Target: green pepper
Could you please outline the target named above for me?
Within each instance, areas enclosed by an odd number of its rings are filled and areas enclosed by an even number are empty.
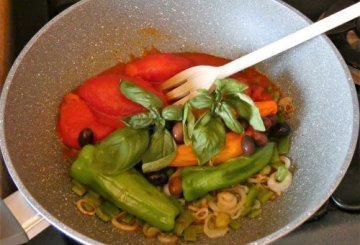
[[[182,187],[185,199],[186,201],[191,201],[202,196],[211,191],[227,187],[240,182],[260,171],[270,163],[273,153],[274,143],[268,143],[267,145],[257,150],[254,154],[249,157],[242,156],[228,161],[218,166],[203,166],[187,167],[182,170]]]
[[[83,185],[76,181],[77,180],[72,179],[72,191],[76,194],[81,197],[86,194],[87,190],[86,186]]]
[[[95,211],[95,213],[102,221],[107,222],[111,219],[111,217],[105,213],[101,207],[102,206],[98,207],[97,207]]]
[[[101,206],[97,207],[95,211],[96,215],[102,220],[106,222],[110,220],[110,219],[114,217],[120,212],[119,209],[109,202],[106,201],[102,203]]]
[[[280,166],[280,168],[279,166],[276,172],[275,177],[278,182],[282,182],[287,176],[289,174],[289,170],[284,166]]]
[[[171,231],[174,227],[175,219],[179,212],[178,208],[162,193],[157,188],[152,185],[141,175],[137,171],[133,169],[114,175],[106,175],[94,166],[93,160],[95,147],[91,145],[86,145],[81,151],[78,158],[73,164],[71,168],[71,175],[74,179],[83,184],[86,185],[119,208],[144,220],[148,223],[164,231]]]
[[[278,146],[277,146],[279,154],[286,155],[289,153],[290,147],[290,137],[289,135],[284,137],[283,137],[278,140]]]
[[[258,217],[262,212],[262,209],[255,209],[251,210],[251,212],[246,216],[250,218],[254,218]]]
[[[280,161],[280,157],[279,154],[278,147],[274,147],[273,155],[272,158],[271,162],[274,163],[274,162],[278,162]]]
[[[257,187],[258,191],[257,199],[263,204],[267,202],[268,200],[272,198],[274,194],[273,192],[269,190],[264,187],[260,186]]]
[[[252,185],[249,189],[249,190],[247,194],[246,201],[244,206],[244,210],[242,211],[241,215],[244,216],[248,215],[251,211],[252,207],[254,204],[258,194],[258,190],[256,186],[254,185]]]
[[[274,195],[275,194],[271,191],[266,191],[259,193],[258,200],[263,204],[270,200]]]
[[[175,226],[174,232],[177,236],[181,236],[186,228],[190,226],[190,225],[194,220],[193,215],[192,217],[191,211],[187,210],[185,210],[185,211],[181,213],[179,217],[177,218]]]

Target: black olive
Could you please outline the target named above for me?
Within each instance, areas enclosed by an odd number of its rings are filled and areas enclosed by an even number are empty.
[[[291,130],[288,124],[284,122],[280,122],[276,124],[271,128],[270,133],[271,136],[279,138],[283,137],[288,136]]]
[[[262,146],[268,143],[268,138],[266,134],[258,131],[254,131],[252,136],[254,140],[256,145],[258,146]]]
[[[262,118],[264,125],[266,129],[267,130],[271,128],[272,124],[271,118],[270,120],[268,117],[263,117],[265,118]]]
[[[149,181],[151,183],[156,186],[160,186],[165,185],[168,181],[168,175],[164,172],[166,171],[161,170],[159,171],[153,172],[145,174],[145,176]]]
[[[175,124],[172,129],[172,134],[176,142],[179,144],[183,143],[183,126],[181,122],[179,122]]]
[[[78,143],[80,147],[82,147],[88,144],[92,144],[94,140],[94,135],[93,131],[89,128],[84,128],[80,133],[78,137]]]
[[[250,155],[254,152],[255,148],[255,144],[254,140],[251,136],[245,135],[244,136],[242,139],[241,145],[244,155]]]

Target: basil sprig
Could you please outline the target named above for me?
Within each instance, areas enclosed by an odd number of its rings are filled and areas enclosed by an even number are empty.
[[[175,105],[171,105],[166,107],[160,112],[162,105],[162,100],[156,95],[144,89],[129,81],[123,81],[120,86],[121,92],[130,100],[143,106],[149,110],[149,112],[141,113],[123,119],[123,122],[128,126],[137,129],[147,129],[151,126],[155,125],[155,130],[150,139],[150,143],[146,151],[141,155],[142,165],[142,169],[144,173],[156,171],[166,167],[170,164],[176,155],[176,150],[177,146],[175,141],[170,132],[165,127],[166,120],[171,121],[181,121],[183,112],[181,108]]]
[[[215,114],[221,117],[228,128],[237,133],[243,133],[243,128],[236,118],[233,110],[237,110],[238,114],[247,119],[252,127],[256,130],[260,131],[264,131],[265,129],[263,122],[258,109],[252,99],[243,92],[249,87],[235,79],[223,79],[215,81],[216,88],[213,94],[206,90],[199,91],[198,95],[190,100],[190,105],[198,109],[203,109],[208,108]]]
[[[235,112],[247,119],[254,129],[261,131],[265,130],[263,122],[258,109],[250,97],[243,93],[248,87],[237,80],[232,79],[215,80],[216,87],[213,93],[206,90],[199,90],[198,95],[189,101],[189,105],[197,109],[209,109],[209,111],[195,123],[195,126],[189,123],[191,116],[191,109],[185,105],[183,122],[184,130],[184,137],[185,143],[188,138],[191,138],[193,150],[197,157],[200,165],[205,163],[222,150],[225,142],[225,131],[224,124],[232,131],[239,134],[243,133],[244,129],[240,122],[237,119]]]

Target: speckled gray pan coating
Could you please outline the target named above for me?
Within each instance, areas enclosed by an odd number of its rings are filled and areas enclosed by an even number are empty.
[[[232,58],[253,50],[307,25],[309,21],[300,14],[282,3],[274,0],[189,1],[93,0],[80,2],[47,24],[29,43],[17,59],[6,81],[1,99],[0,138],[1,148],[8,168],[15,182],[31,204],[55,226],[78,241],[89,244],[101,243],[122,244],[145,244],[145,240],[141,234],[122,233],[96,219],[82,216],[77,212],[74,203],[77,199],[70,189],[69,166],[63,159],[62,147],[55,131],[59,105],[64,94],[75,88],[87,78],[121,61],[127,61],[130,54],[140,55],[144,49],[153,46],[165,52],[197,51]],[[288,192],[277,200],[265,206],[263,214],[260,219],[242,221],[240,230],[231,232],[224,238],[213,240],[201,238],[200,244],[240,244],[252,242],[261,244],[272,241],[289,232],[307,219],[330,195],[338,184],[347,168],[355,147],[359,124],[358,105],[353,84],[344,62],[327,38],[321,36],[262,64],[257,67],[279,84],[286,94],[293,97],[298,111],[291,122],[293,130],[291,157],[296,165],[294,183]],[[140,29],[153,26],[161,32],[153,37]]]

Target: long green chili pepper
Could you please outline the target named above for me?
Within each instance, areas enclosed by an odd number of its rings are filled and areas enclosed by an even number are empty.
[[[216,190],[230,186],[234,184],[239,183],[254,174],[262,170],[267,165],[268,165],[273,155],[274,143],[269,143],[249,157],[242,156],[231,160],[218,166],[205,166],[187,167],[182,170],[182,187],[185,199],[186,201],[191,201],[204,195],[210,191]]]
[[[179,212],[178,208],[162,193],[157,188],[151,184],[141,175],[135,170],[130,170],[114,175],[106,175],[95,167],[93,161],[95,147],[91,145],[86,145],[81,151],[78,158],[73,164],[71,168],[71,176],[79,182],[90,187],[90,188],[103,197],[111,202],[119,208],[144,220],[148,223],[165,231],[169,231],[174,228],[175,218]]]

